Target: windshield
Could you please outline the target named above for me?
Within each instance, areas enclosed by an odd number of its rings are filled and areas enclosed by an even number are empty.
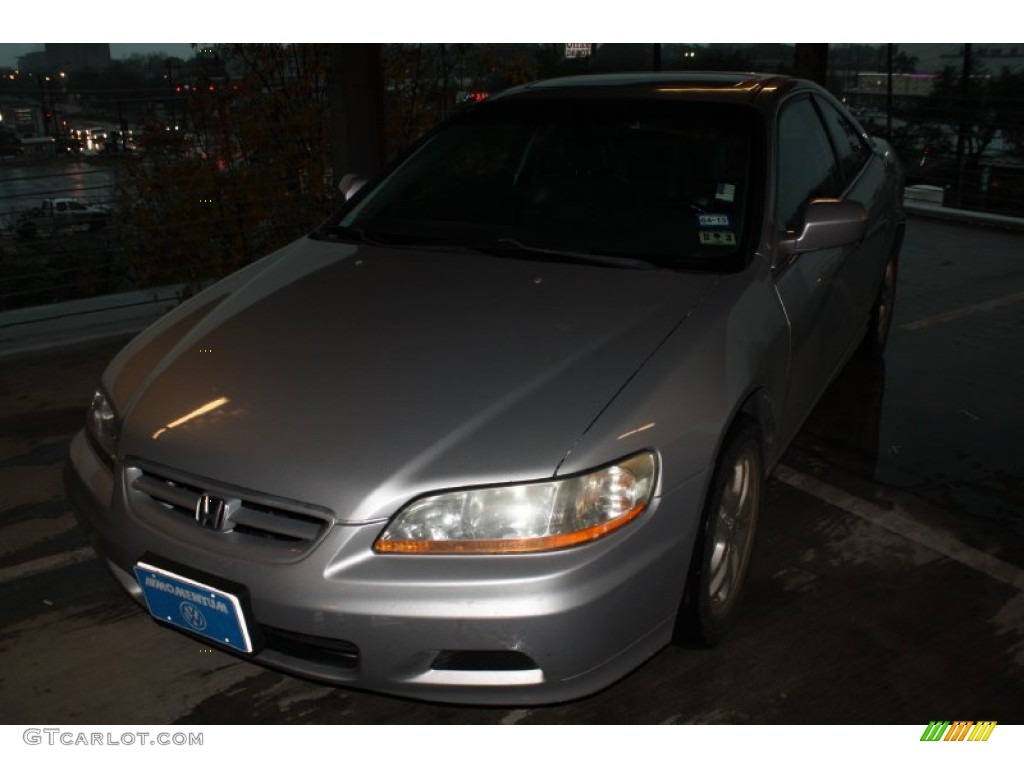
[[[753,110],[720,105],[648,100],[494,101],[458,117],[428,139],[384,180],[348,206],[333,223],[335,230],[350,232],[371,243],[457,246],[531,258],[591,256],[637,264],[723,270],[735,268],[746,248],[745,227],[752,219],[749,203],[757,198],[759,143]]]

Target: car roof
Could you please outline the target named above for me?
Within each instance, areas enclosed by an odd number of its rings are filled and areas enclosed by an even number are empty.
[[[493,100],[515,99],[578,98],[648,98],[727,102],[736,103],[775,103],[785,94],[798,88],[815,87],[812,82],[781,75],[746,72],[632,72],[571,76],[539,81],[512,88],[495,96]]]

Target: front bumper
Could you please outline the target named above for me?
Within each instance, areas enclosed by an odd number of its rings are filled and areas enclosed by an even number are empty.
[[[293,557],[255,558],[249,548],[229,545],[223,533],[191,526],[178,534],[134,508],[120,471],[113,477],[80,433],[73,441],[65,478],[68,495],[91,542],[127,591],[143,603],[131,569],[147,553],[215,578],[244,585],[249,595],[249,616],[257,642],[252,661],[320,681],[430,700],[497,705],[552,703],[591,694],[627,674],[669,642],[694,543],[705,477],[696,476],[655,501],[640,518],[602,540],[558,552],[496,556],[479,555],[421,556],[374,554],[372,544],[386,524],[332,525],[315,545]]]

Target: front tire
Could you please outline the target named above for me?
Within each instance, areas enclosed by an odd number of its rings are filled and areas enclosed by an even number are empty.
[[[716,645],[733,625],[745,581],[751,556],[764,483],[764,469],[759,428],[752,422],[744,420],[731,431],[718,461],[703,516],[677,624],[677,639],[707,646]]]
[[[870,315],[867,331],[861,346],[861,353],[868,358],[881,359],[884,355],[885,349],[891,328],[896,295],[896,285],[898,273],[898,254],[895,250],[887,260],[881,285]]]

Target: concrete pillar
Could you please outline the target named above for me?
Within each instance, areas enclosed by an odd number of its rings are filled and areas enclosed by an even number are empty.
[[[335,184],[347,173],[355,173],[368,178],[377,174],[383,167],[386,155],[385,141],[384,86],[381,44],[333,44],[330,52],[328,78],[328,103]]]

